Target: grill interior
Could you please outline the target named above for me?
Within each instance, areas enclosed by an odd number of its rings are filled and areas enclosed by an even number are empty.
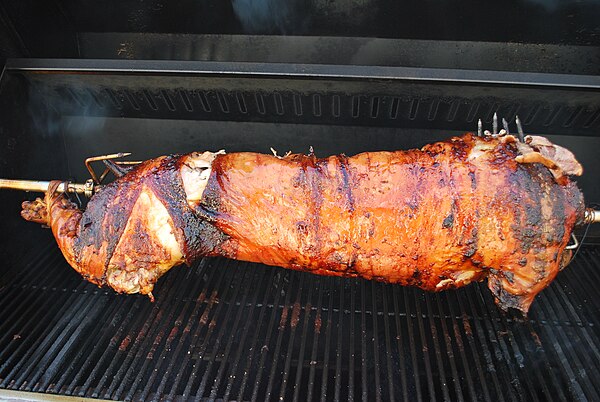
[[[157,283],[155,304],[144,297],[118,295],[85,282],[64,261],[49,232],[22,221],[18,215],[20,201],[34,196],[1,191],[0,251],[5,261],[0,279],[0,388],[120,400],[185,400],[192,398],[235,400],[391,400],[594,400],[600,397],[596,387],[600,363],[597,286],[600,251],[588,242],[571,265],[536,300],[527,320],[497,310],[484,284],[438,294],[366,281],[323,277],[223,259],[205,259],[190,268],[176,267]],[[600,113],[599,81],[597,77],[410,68],[227,63],[53,60],[9,60],[0,83],[0,164],[2,178],[86,180],[84,157],[123,151],[133,152],[137,160],[170,153],[210,150],[304,152],[313,146],[317,155],[417,147],[475,127],[478,117],[490,125],[494,111],[510,120],[519,113],[529,133],[544,134],[571,148],[588,171],[579,182],[589,204],[600,199],[600,190],[593,174],[598,168]]]
[[[250,400],[347,400],[351,399],[376,400],[596,400],[599,396],[595,381],[600,366],[598,301],[596,296],[600,253],[596,248],[583,248],[576,260],[534,303],[528,321],[499,313],[483,284],[433,295],[414,289],[358,280],[319,277],[304,273],[221,259],[205,259],[190,268],[178,267],[158,284],[154,305],[146,297],[117,295],[84,282],[72,271],[52,244],[33,254],[21,273],[0,291],[1,318],[0,333],[0,388],[122,400],[173,400],[195,398]]]

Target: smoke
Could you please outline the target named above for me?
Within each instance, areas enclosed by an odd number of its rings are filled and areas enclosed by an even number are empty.
[[[303,30],[307,20],[306,16],[302,11],[302,3],[298,0],[232,0],[233,11],[243,26],[245,33],[254,34],[274,34],[272,33],[284,34],[297,33]]]
[[[31,127],[35,135],[45,139],[59,136],[60,130],[60,119],[58,116],[58,110],[47,103],[50,92],[48,87],[41,87],[32,83],[28,88],[28,95],[27,110]]]
[[[71,155],[78,155],[79,160],[82,157],[77,150],[69,150],[73,135],[81,135],[81,131],[94,134],[101,132],[105,125],[107,109],[106,105],[101,105],[93,95],[91,90],[86,90],[83,84],[74,83],[70,85],[53,85],[43,81],[31,81],[28,86],[27,113],[29,120],[29,134],[35,147],[32,151],[40,161],[47,160],[48,157],[61,158],[69,178],[73,176]],[[83,121],[85,124],[78,124],[76,129],[73,121]]]
[[[527,0],[531,3],[544,7],[546,10],[551,12],[556,10],[563,2],[560,0]]]
[[[87,127],[93,130],[103,129],[106,113],[106,106],[99,103],[97,98],[93,97],[90,91],[76,85],[72,87],[47,85],[42,82],[32,82],[28,89],[28,113],[32,127],[38,136],[45,138],[50,138],[62,135],[64,126],[69,117],[75,116],[89,118]]]

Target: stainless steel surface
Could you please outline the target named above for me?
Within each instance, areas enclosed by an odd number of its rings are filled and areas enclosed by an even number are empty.
[[[600,212],[599,210],[587,209],[585,212],[585,223],[600,223]]]

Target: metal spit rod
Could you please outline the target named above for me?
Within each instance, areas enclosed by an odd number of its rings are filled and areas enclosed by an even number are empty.
[[[47,192],[50,184],[49,181],[15,180],[9,179],[0,179],[0,189],[12,189],[31,192]],[[89,179],[84,184],[68,182],[61,182],[55,191],[63,193],[65,192],[70,193],[84,194],[86,197],[90,197],[98,191],[103,186],[95,184],[93,180]],[[600,223],[600,210],[586,209],[585,214],[584,223]]]
[[[11,189],[32,192],[47,192],[50,185],[50,181],[17,180],[9,179],[0,179],[0,189]],[[74,183],[66,181],[59,184],[56,191],[62,193],[73,193],[82,194],[88,197],[90,197],[102,187],[97,185],[91,179],[83,183]]]
[[[600,211],[587,208],[585,212],[585,223],[600,223]]]
[[[128,170],[126,166],[135,165],[141,163],[140,161],[113,161],[131,155],[129,152],[121,152],[112,154],[90,157],[85,160],[85,165],[92,177],[82,184],[65,181],[57,186],[56,191],[60,193],[67,193],[82,194],[89,198],[94,194],[102,187],[100,184],[111,170],[117,178],[121,176]],[[32,192],[47,192],[50,185],[50,181],[15,180],[11,179],[0,179],[0,189],[11,189]],[[104,170],[99,176],[95,171],[92,165],[93,162],[103,162],[105,166]]]

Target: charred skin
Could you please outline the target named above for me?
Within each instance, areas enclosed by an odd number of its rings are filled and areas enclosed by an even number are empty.
[[[574,226],[582,221],[585,209],[581,193],[572,181],[529,156],[530,164],[515,160],[527,152],[510,137],[483,139],[469,135],[430,145],[420,150],[364,153],[349,158],[343,155],[320,159],[312,155],[291,155],[284,158],[254,153],[204,154],[164,157],[149,161],[98,192],[83,213],[63,197],[49,192],[46,198],[48,222],[68,262],[87,279],[99,285],[107,284],[119,292],[149,294],[156,280],[172,266],[204,256],[221,256],[327,275],[363,278],[414,286],[433,292],[458,287],[486,278],[499,306],[527,311],[536,294],[546,287],[571,257],[565,249]],[[23,217],[43,222],[43,208],[30,204]],[[38,220],[31,217],[42,209]]]

